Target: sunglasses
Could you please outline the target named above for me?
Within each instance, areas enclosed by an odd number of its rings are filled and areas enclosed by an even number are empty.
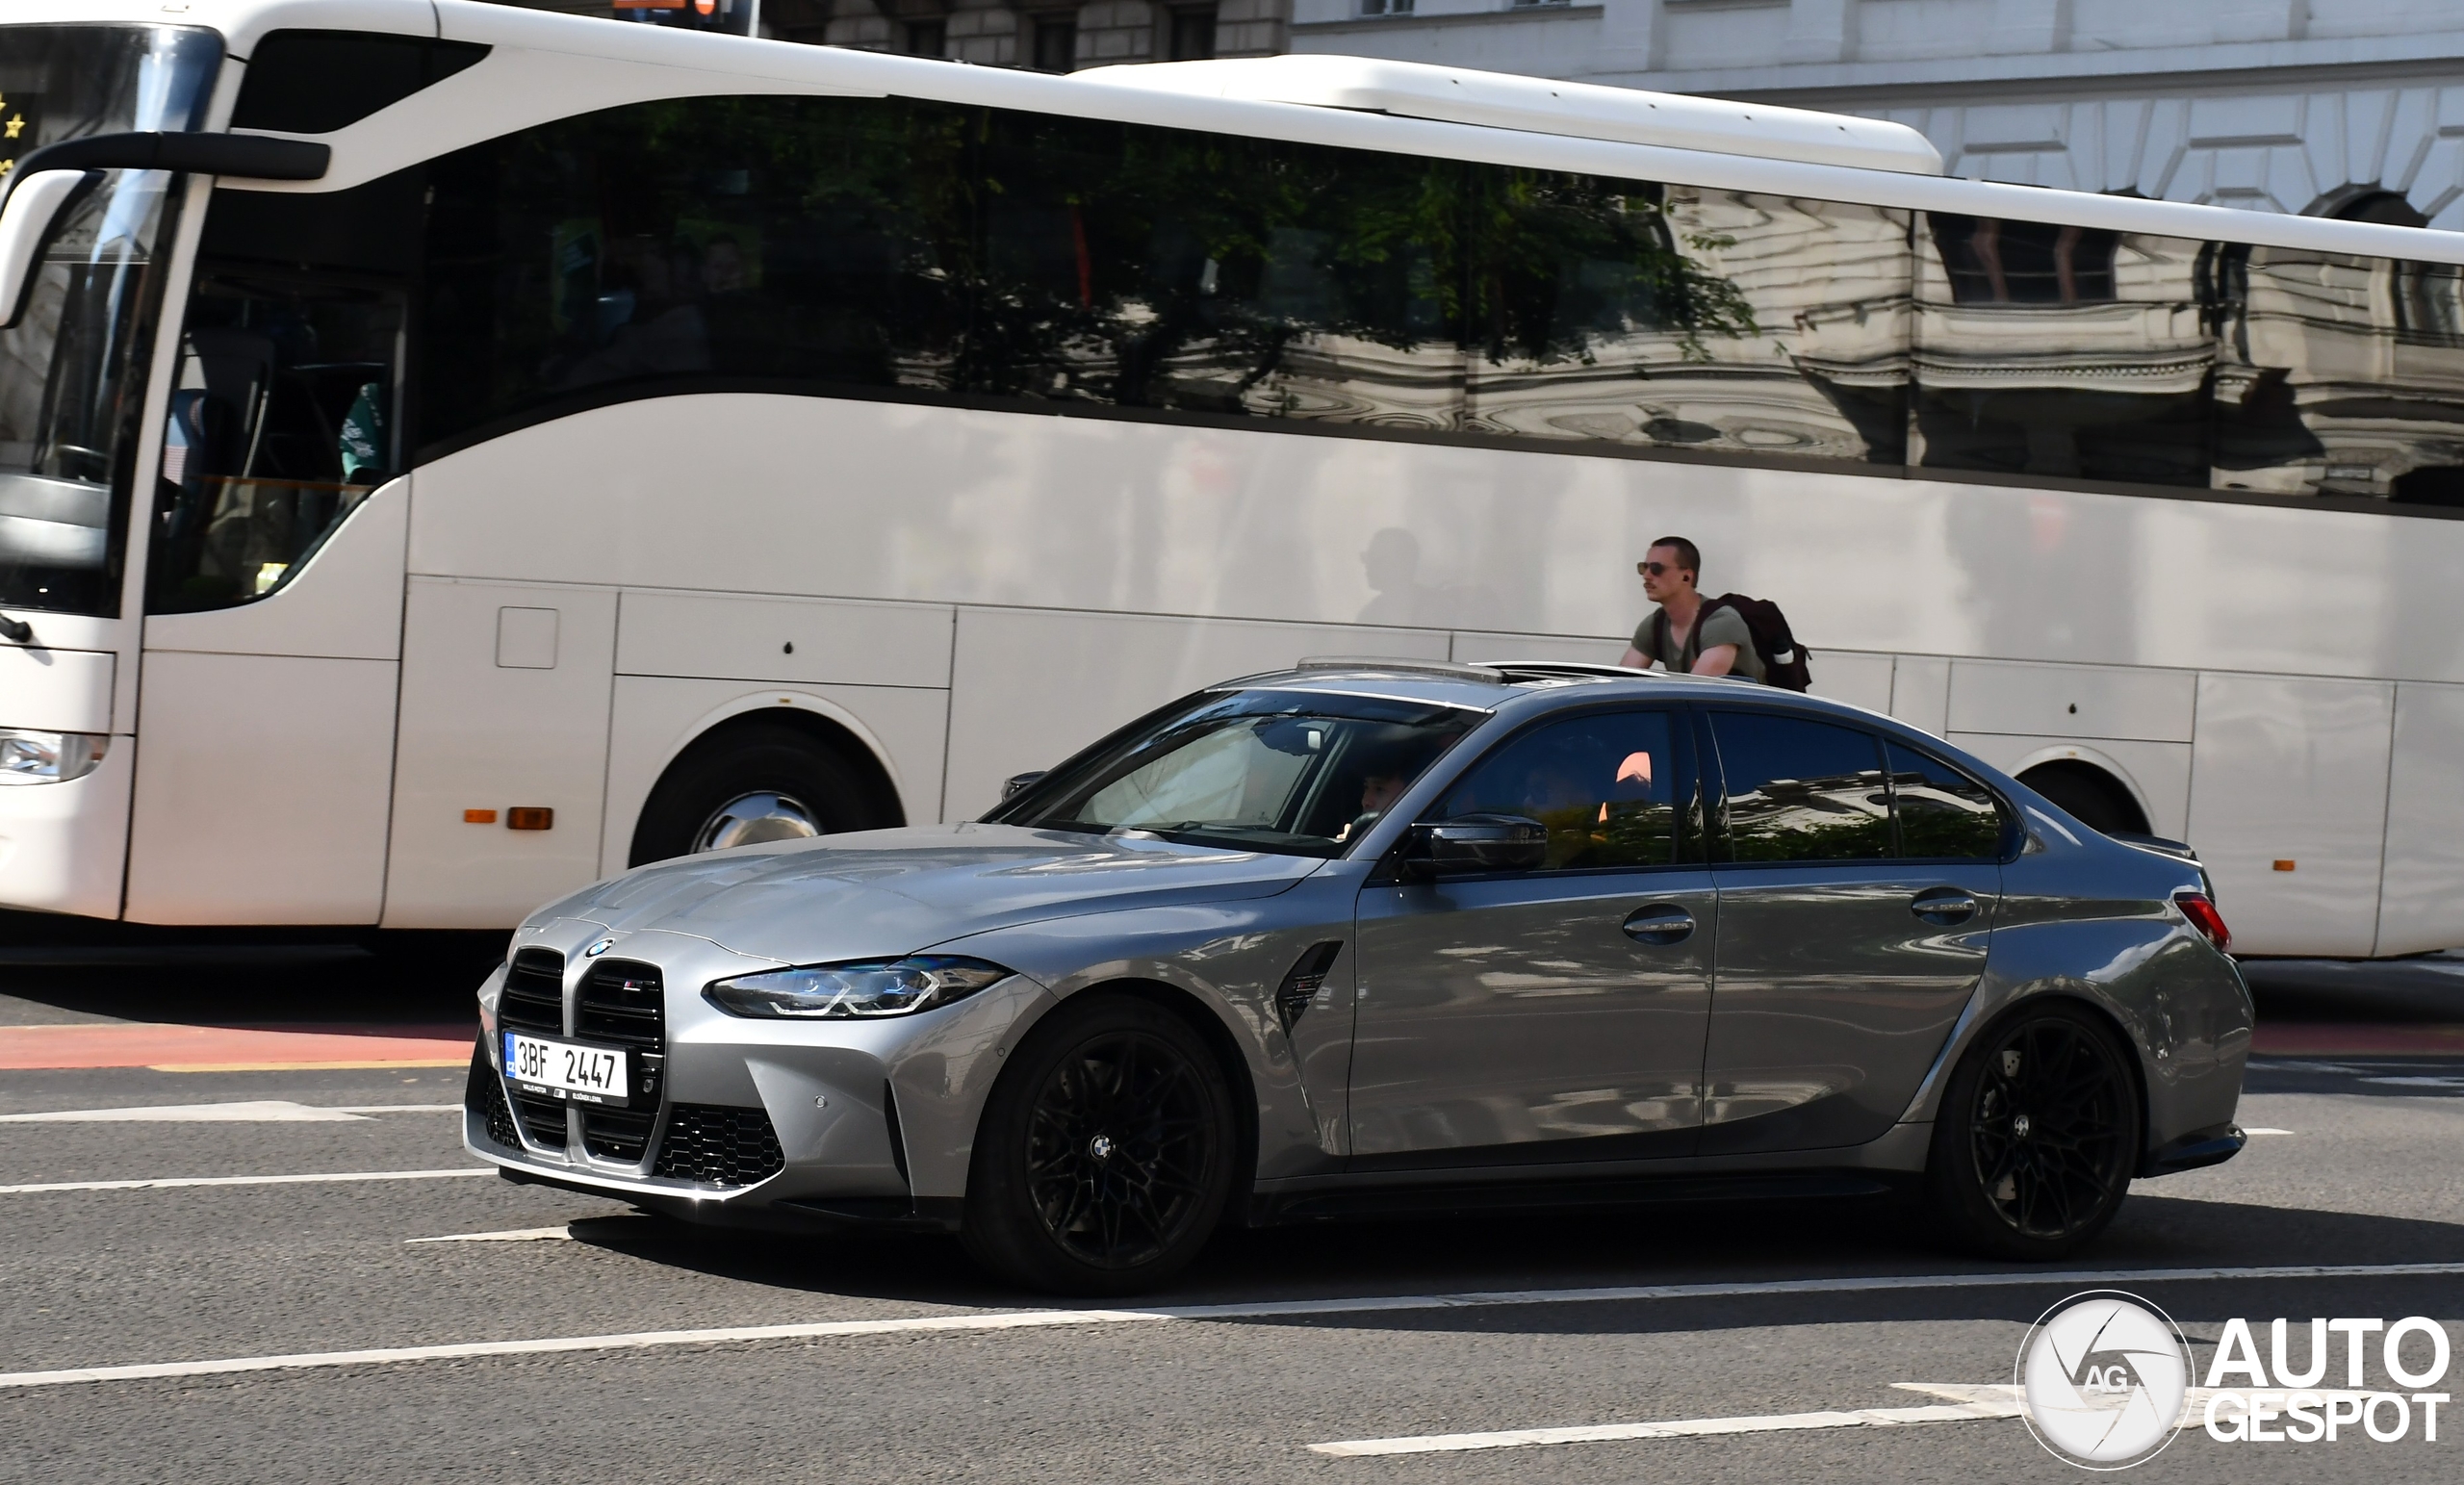
[[[1637,573],[1653,576],[1664,576],[1674,570],[1670,564],[1654,561],[1637,562]]]

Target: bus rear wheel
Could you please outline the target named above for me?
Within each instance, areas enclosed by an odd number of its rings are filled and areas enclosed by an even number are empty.
[[[2101,769],[2086,763],[2068,760],[2055,760],[2033,767],[2018,776],[2019,781],[2048,799],[2081,822],[2099,832],[2146,833],[2150,827],[2143,812],[2120,781]]]
[[[673,762],[646,803],[634,834],[629,864],[635,865],[730,847],[893,826],[902,820],[884,784],[867,778],[841,754],[798,728],[763,723],[734,728],[702,739]]]

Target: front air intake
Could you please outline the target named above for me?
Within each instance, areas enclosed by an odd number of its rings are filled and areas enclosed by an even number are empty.
[[[759,1108],[679,1104],[673,1107],[654,1175],[729,1188],[751,1186],[779,1172],[784,1165],[783,1153],[766,1112]]]

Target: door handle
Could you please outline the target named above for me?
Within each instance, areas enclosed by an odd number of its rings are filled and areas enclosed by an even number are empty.
[[[1637,909],[1627,917],[1622,924],[1623,932],[1636,942],[1655,945],[1670,945],[1681,942],[1690,936],[1695,927],[1695,919],[1683,907],[1663,904],[1648,906]]]
[[[1965,922],[1976,914],[1980,905],[1975,896],[1964,890],[1950,887],[1938,887],[1919,892],[1911,904],[1911,911],[1920,919],[1941,926],[1951,926]]]

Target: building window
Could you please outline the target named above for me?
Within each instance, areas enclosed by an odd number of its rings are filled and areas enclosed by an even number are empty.
[[[911,55],[929,57],[944,57],[947,52],[947,25],[944,19],[908,22],[904,29],[905,51]]]
[[[1561,7],[1568,4],[1570,0],[1509,0],[1509,8],[1520,9],[1550,7]],[[1407,12],[1409,8],[1407,3],[1404,8]]]
[[[1360,0],[1360,13],[1365,16],[1386,16],[1406,15],[1413,14],[1415,0]]]
[[[1169,12],[1169,30],[1168,39],[1168,61],[1212,60],[1216,55],[1217,11],[1213,5],[1199,8],[1176,9]]]
[[[1033,23],[1032,64],[1036,69],[1051,72],[1067,72],[1073,69],[1076,55],[1077,26],[1073,15],[1037,17]]]
[[[2110,302],[2116,298],[2114,271],[2118,234],[2098,229],[1934,214],[1930,219],[1957,304],[2067,304]]]

